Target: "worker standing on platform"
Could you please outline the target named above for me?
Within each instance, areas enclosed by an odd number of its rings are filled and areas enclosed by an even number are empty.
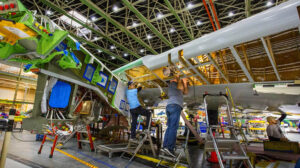
[[[181,112],[183,108],[183,94],[188,94],[188,92],[187,79],[180,79],[178,74],[175,74],[175,79],[170,81],[168,89],[168,97],[169,97],[166,109],[167,119],[167,129],[165,133],[162,151],[166,153],[171,156],[175,157],[174,153],[174,149],[176,144],[177,130],[179,126],[180,116]]]
[[[269,124],[267,127],[267,134],[269,138],[269,141],[288,141],[288,140],[283,134],[282,130],[280,129],[280,125],[281,121],[283,121],[286,117],[286,113],[280,110],[281,114],[281,116],[277,121],[276,118],[271,116],[267,117],[267,120]]]
[[[142,87],[131,81],[129,81],[128,84],[128,89],[126,90],[126,94],[127,98],[130,108],[130,113],[132,118],[131,127],[131,137],[130,137],[133,141],[136,137],[136,131],[137,119],[139,115],[147,116],[146,117],[146,124],[145,128],[146,130],[150,121],[151,112],[143,108],[140,103],[138,97],[138,92],[142,90]]]

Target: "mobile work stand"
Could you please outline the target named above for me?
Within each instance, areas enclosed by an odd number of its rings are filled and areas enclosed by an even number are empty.
[[[109,158],[112,158],[113,153],[116,153],[123,152],[128,149],[129,143],[125,143],[121,144],[102,144],[97,146],[96,148],[96,152],[100,151],[101,152],[107,152],[109,154]],[[138,130],[140,126],[140,122],[138,122],[138,125],[136,130],[137,132],[140,130]]]
[[[235,127],[234,127],[227,95],[221,93],[219,94],[206,94],[203,96],[206,115],[206,120],[208,132],[206,139],[204,151],[202,164],[204,163],[206,156],[206,152],[211,152],[211,158],[208,160],[218,162],[221,168],[225,168],[225,161],[229,161],[231,167],[234,160],[238,160],[242,161],[241,164],[243,163],[248,165],[248,167],[253,168],[253,167],[240,142],[237,137],[237,133]],[[218,108],[221,104],[214,105],[215,109],[208,108],[209,103],[215,103],[217,102],[225,102],[227,108],[226,112],[228,123],[228,125],[224,126],[219,123],[215,125],[211,125],[209,119],[213,114],[211,113],[217,112],[218,116]],[[230,139],[223,136],[216,137],[215,132],[216,129],[228,129],[230,132]],[[207,100],[208,97],[213,98],[208,101]],[[217,156],[217,158],[214,158],[213,154]]]
[[[188,143],[189,139],[190,129],[186,126],[187,127],[187,131],[188,131],[186,136],[185,143],[183,144],[181,149],[177,149],[180,150],[179,154],[177,156],[173,157],[164,153],[163,150],[159,156],[160,160],[156,166],[156,167],[160,166],[161,162],[165,160],[176,164],[172,167],[174,168],[178,167],[177,166],[180,162],[181,158],[185,155],[185,156],[187,160],[187,161],[189,165],[191,161],[190,160],[188,148]]]

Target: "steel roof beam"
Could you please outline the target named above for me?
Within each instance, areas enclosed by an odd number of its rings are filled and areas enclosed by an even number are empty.
[[[163,36],[162,33],[159,32],[150,22],[150,21],[141,14],[128,0],[122,0],[123,4],[128,7],[129,10],[136,14],[137,17],[142,21],[143,21],[144,25],[145,23],[147,27],[157,36],[166,44],[170,47],[173,48],[174,48],[174,45]]]
[[[230,82],[226,76],[224,74],[222,70],[218,65],[214,59],[212,57],[210,53],[208,53],[207,56],[213,65],[217,70],[224,80],[228,83],[230,83]]]
[[[248,79],[250,83],[251,82],[255,82],[254,81],[251,75],[245,66],[243,62],[238,54],[236,50],[232,45],[231,47],[229,47],[232,53],[232,54],[234,57],[236,61],[239,65]]]
[[[164,0],[165,3],[168,7],[170,11],[175,17],[180,24],[181,26],[187,34],[192,41],[194,38],[193,36],[189,31],[185,25],[182,20],[177,13],[171,4],[168,0]]]
[[[68,13],[64,10],[57,6],[53,3],[47,0],[41,0],[44,4],[52,8],[56,11],[66,16],[79,24],[84,27],[90,30],[94,33],[109,41],[110,42],[123,50],[136,57],[136,58],[140,58],[141,57],[134,52],[129,49],[121,44],[117,42],[103,33],[91,27],[84,23],[83,23],[74,17],[73,17]],[[127,63],[130,62],[125,59],[122,59],[120,60]]]
[[[267,45],[265,40],[262,36],[261,39],[261,40],[265,50],[270,61],[274,71],[276,75],[278,81],[282,80],[281,79],[279,74],[277,70],[277,67],[274,56],[269,39],[267,41],[268,45]]]
[[[249,17],[251,14],[251,0],[245,0],[245,13],[246,17]]]
[[[96,49],[98,49],[105,53],[106,53],[117,58],[118,59],[124,59],[119,57],[121,56],[116,55],[118,54],[113,53],[106,49],[101,47],[96,44],[85,39],[77,36],[73,33],[70,32],[70,35],[74,37],[77,40],[82,43],[86,43],[88,45]],[[118,65],[111,62],[107,60],[100,57],[96,57],[100,60],[104,62],[114,66],[115,67],[119,67],[123,65]]]
[[[101,9],[99,7],[89,0],[81,0],[81,2],[90,8],[98,14],[104,18],[109,22],[111,23],[118,28],[123,32],[127,34],[128,36],[132,38],[149,51],[154,54],[159,54],[156,51],[142,40],[135,35],[129,30],[118,22],[112,18],[111,19],[110,15]]]

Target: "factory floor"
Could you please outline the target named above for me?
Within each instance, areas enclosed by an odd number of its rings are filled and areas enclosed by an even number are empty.
[[[119,158],[120,154],[115,153],[110,160],[107,153],[99,153],[91,152],[88,144],[84,145],[82,150],[77,149],[77,144],[75,138],[69,142],[60,150],[55,150],[53,158],[49,158],[50,150],[52,143],[50,140],[46,141],[43,149],[41,155],[37,154],[39,148],[41,143],[40,141],[35,141],[35,134],[31,134],[27,131],[23,131],[23,133],[15,132],[12,134],[10,143],[9,144],[7,157],[6,162],[6,168],[31,168],[29,167],[38,168],[59,168],[63,167],[82,168],[90,167],[95,168],[146,168],[155,167],[156,164],[153,158],[147,157],[151,159],[142,159],[138,158],[129,164],[128,163],[128,159]],[[190,158],[192,162],[191,168],[197,168],[201,167],[202,158],[203,150],[199,149],[199,147],[191,146],[190,145],[189,150]],[[299,140],[300,134],[288,134],[288,138],[293,141]],[[203,167],[208,167],[215,168],[220,166],[217,164],[212,164],[205,162]],[[4,133],[0,133],[0,148],[2,148]],[[96,140],[95,145],[100,144]],[[178,166],[183,168],[187,166]]]
[[[119,153],[114,154],[110,160],[107,153],[99,153],[91,152],[88,144],[84,145],[82,150],[79,150],[77,147],[76,139],[74,138],[68,142],[60,151],[59,149],[54,151],[53,158],[49,158],[50,150],[52,143],[50,140],[47,140],[44,146],[41,154],[37,154],[41,143],[41,141],[35,141],[35,134],[32,134],[27,131],[23,131],[23,133],[15,132],[12,134],[10,143],[9,144],[7,157],[6,162],[6,168],[25,168],[29,167],[38,168],[55,168],[66,167],[83,168],[90,167],[97,168],[95,167],[104,168],[146,168],[155,167],[156,163],[148,160],[143,160],[138,158],[129,164],[128,163],[128,159],[121,158]],[[194,164],[192,167],[200,167],[202,156],[201,150],[194,150],[190,152],[191,156],[191,160],[193,160]],[[0,149],[2,146],[4,136],[4,132],[0,134]],[[97,140],[94,144],[97,145]]]
[[[41,155],[37,154],[41,143],[40,141],[35,141],[35,135],[25,131],[22,133],[13,133],[9,146],[8,151],[6,163],[6,168],[22,168],[26,167],[41,168],[59,168],[63,167],[78,168],[94,167],[105,168],[123,168],[128,164],[128,160],[117,157],[113,157],[109,159],[107,154],[103,153],[99,153],[91,152],[88,145],[83,146],[83,150],[78,150],[75,141],[67,143],[62,150],[55,150],[53,158],[49,158],[50,150],[52,144],[51,141],[46,141],[43,149]],[[150,167],[135,161],[130,164],[130,168],[145,168]],[[2,133],[0,141],[2,149],[4,133]]]

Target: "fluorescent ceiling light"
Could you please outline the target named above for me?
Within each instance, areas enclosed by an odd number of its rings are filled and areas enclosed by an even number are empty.
[[[190,9],[194,6],[192,3],[188,3],[187,8]]]
[[[87,18],[76,11],[74,10],[72,10],[67,13],[69,14],[73,17],[74,17],[83,23],[90,23],[91,21],[87,19]],[[68,17],[64,15],[59,18],[60,19],[71,26],[76,28],[80,28],[83,26],[81,25],[73,20],[72,20]]]
[[[147,35],[147,39],[151,39],[153,37],[151,35]]]
[[[233,12],[229,12],[228,15],[230,17],[231,17],[235,14]]]
[[[112,50],[117,48],[113,45],[111,46],[110,47],[111,51]]]
[[[158,19],[162,19],[164,15],[160,13],[158,13],[157,16]]]
[[[197,27],[198,26],[202,24],[202,22],[198,20],[196,23]]]
[[[119,8],[118,6],[114,5],[112,9],[113,9],[114,12],[116,12],[120,9]]]
[[[175,28],[171,28],[170,30],[170,34],[171,33],[175,32]]]
[[[270,1],[268,1],[266,5],[267,7],[268,5],[268,7],[273,5],[274,4]]]
[[[140,52],[142,53],[146,50],[143,49],[141,49]]]

